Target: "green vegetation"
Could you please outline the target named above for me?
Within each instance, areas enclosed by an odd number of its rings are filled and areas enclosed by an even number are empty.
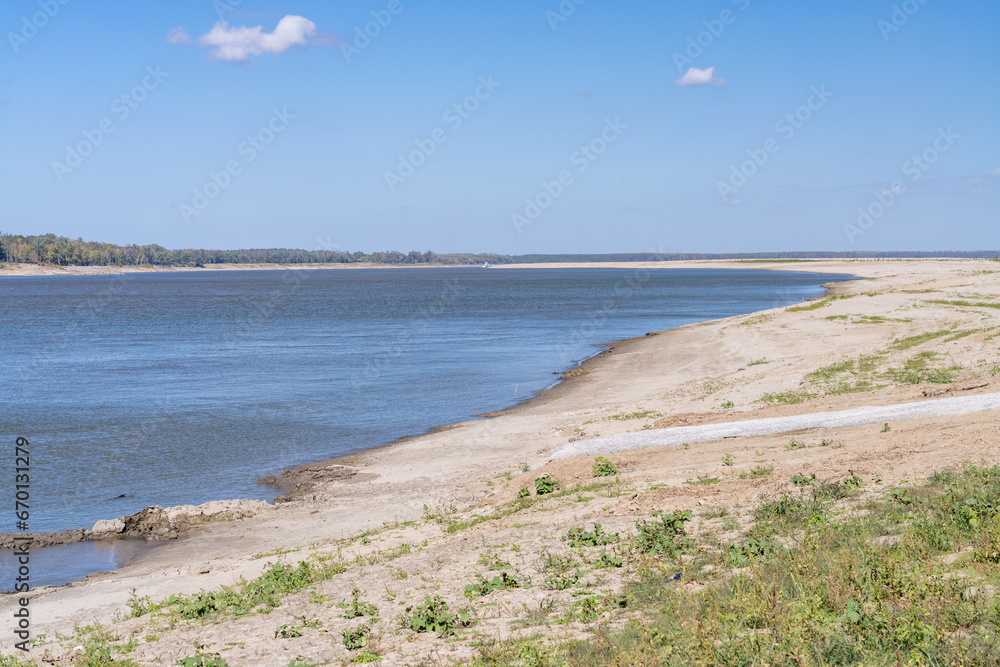
[[[941,337],[954,333],[950,330],[943,330],[934,332],[928,332],[893,341],[891,349],[903,351]]]
[[[617,475],[619,471],[615,465],[610,461],[602,456],[597,456],[593,468],[593,473],[595,477],[604,477]]]
[[[978,301],[954,300],[928,300],[927,303],[939,305],[946,305],[960,307],[989,308],[994,309],[1000,309],[1000,303]]]
[[[740,479],[760,479],[768,477],[773,473],[774,469],[773,467],[760,466],[756,466],[748,472],[739,474]]]
[[[402,619],[402,626],[419,633],[428,632],[434,632],[443,637],[453,635],[457,629],[470,626],[474,622],[470,613],[466,611],[455,613],[450,611],[447,602],[439,596],[427,596],[422,604],[416,608],[406,607],[406,613]]]
[[[816,310],[830,305],[834,300],[829,298],[823,300],[814,302],[807,305],[786,308],[786,312],[802,312]]]
[[[535,480],[536,495],[543,495],[550,494],[562,488],[561,483],[547,474]]]
[[[217,653],[206,653],[199,651],[196,655],[187,657],[180,660],[175,664],[185,667],[228,667],[228,662]]]
[[[936,475],[925,487],[906,490],[907,504],[890,497],[868,503],[865,514],[834,519],[829,499],[800,500],[790,497],[769,503],[758,515],[756,533],[706,557],[715,568],[704,586],[679,587],[672,570],[650,563],[625,590],[630,617],[623,629],[599,631],[592,639],[565,642],[549,647],[536,646],[546,659],[531,664],[864,665],[994,665],[1000,662],[1000,622],[992,592],[1000,574],[996,537],[1000,537],[1000,469],[968,468],[964,473]],[[942,557],[970,550],[955,566],[945,565]],[[965,574],[945,577],[953,568]],[[791,542],[774,538],[795,535]],[[881,536],[898,536],[880,543]],[[503,664],[484,660],[481,664]]]
[[[761,400],[766,403],[793,404],[799,404],[814,397],[813,395],[805,392],[786,392],[782,393],[770,393],[763,396]]]
[[[488,263],[495,264],[513,263],[511,256],[492,254],[472,254],[464,253],[439,255],[431,251],[424,252],[412,251],[406,254],[394,251],[366,253],[329,250],[265,249],[219,250],[192,249],[170,250],[156,244],[139,246],[135,245],[120,246],[108,243],[90,242],[48,234],[40,236],[25,236],[0,234],[0,262],[37,263],[64,266],[207,266],[215,264],[334,264],[369,263],[402,265],[433,264],[464,265]]]
[[[690,520],[693,515],[690,510],[654,515],[658,519],[650,522],[642,521],[636,522],[637,534],[635,538],[635,545],[640,553],[663,555],[677,558],[690,547],[690,541],[686,538],[684,524]]]
[[[567,535],[560,539],[571,547],[583,547],[606,546],[617,542],[621,539],[618,534],[607,534],[600,524],[595,523],[593,531],[586,531],[585,528],[573,528],[568,531]]]
[[[509,590],[520,588],[521,584],[515,577],[510,575],[506,572],[503,572],[499,575],[495,576],[491,579],[487,579],[481,575],[478,575],[478,581],[474,584],[469,585],[465,587],[465,594],[469,599],[484,596],[495,590]]]
[[[731,467],[735,465],[735,461],[733,456],[729,453],[725,453],[722,460],[722,465],[727,467]]]

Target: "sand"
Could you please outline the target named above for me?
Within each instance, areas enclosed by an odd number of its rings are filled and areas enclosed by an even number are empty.
[[[483,553],[503,553],[524,576],[537,576],[540,549],[559,550],[558,534],[571,524],[596,520],[621,531],[650,511],[722,506],[737,512],[763,495],[776,494],[795,472],[833,478],[853,471],[877,488],[970,462],[998,462],[998,411],[897,420],[884,433],[880,425],[852,425],[609,454],[621,471],[622,493],[549,500],[524,512],[449,534],[437,522],[421,518],[441,511],[461,517],[507,503],[541,474],[549,473],[567,485],[592,482],[592,456],[549,460],[559,446],[627,432],[891,405],[997,392],[1000,367],[1000,263],[980,260],[821,260],[805,263],[676,262],[625,266],[629,268],[746,268],[854,274],[867,280],[838,284],[814,309],[785,308],[693,325],[616,344],[536,399],[488,419],[452,425],[421,437],[315,466],[273,511],[247,519],[210,525],[119,571],[94,575],[66,587],[32,591],[32,630],[50,636],[93,621],[111,625],[123,640],[134,636],[139,646],[129,655],[143,664],[171,664],[203,645],[225,656],[230,665],[287,665],[294,656],[335,664],[351,658],[339,640],[342,629],[353,626],[332,603],[346,598],[355,584],[381,612],[371,647],[389,664],[408,664],[431,658],[442,663],[469,658],[475,650],[468,641],[448,642],[398,629],[398,615],[428,594],[439,593],[456,607],[466,603],[461,591],[483,568],[477,562]],[[291,596],[272,613],[208,626],[185,622],[154,630],[149,617],[127,620],[130,592],[155,599],[233,584],[241,577],[254,577],[278,558],[294,563],[312,553],[331,553],[358,560],[346,573],[314,587],[329,603],[312,603],[308,591]],[[517,614],[561,595],[536,588],[492,593],[473,636],[510,636]],[[323,622],[296,639],[274,640],[274,628],[301,614]],[[949,369],[951,382],[910,384],[914,373]],[[769,478],[741,481],[735,473],[762,464],[776,468]],[[573,624],[549,629],[553,636],[581,636],[589,627]],[[36,648],[32,656],[70,652],[71,642]],[[708,486],[683,484],[699,475],[725,477],[725,483]],[[0,616],[9,619],[16,600],[0,598]],[[613,592],[621,579],[611,572],[599,585]],[[9,633],[0,635],[0,648],[10,653],[12,641]],[[385,554],[405,543],[408,553]],[[361,531],[383,528],[362,540]],[[804,446],[787,449],[791,437]],[[290,553],[254,558],[278,550]]]

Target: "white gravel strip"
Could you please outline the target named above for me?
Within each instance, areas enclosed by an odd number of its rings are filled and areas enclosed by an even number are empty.
[[[837,428],[926,417],[967,414],[1000,409],[1000,392],[982,395],[948,398],[887,406],[878,406],[774,418],[649,430],[626,433],[567,444],[556,448],[552,455],[552,459],[602,454],[654,447],[700,442],[713,442],[727,438],[769,435],[802,429],[823,428]]]

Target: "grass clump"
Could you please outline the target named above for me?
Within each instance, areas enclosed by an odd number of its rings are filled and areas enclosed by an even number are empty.
[[[755,466],[754,468],[747,472],[739,474],[740,479],[760,479],[768,477],[773,473],[774,469],[773,467],[763,466]]]
[[[152,608],[172,607],[183,619],[207,619],[223,616],[241,617],[257,613],[265,613],[281,605],[283,598],[321,581],[327,580],[346,570],[346,565],[341,560],[315,558],[301,562],[295,566],[280,562],[270,565],[260,577],[249,581],[242,578],[235,586],[222,588],[216,591],[204,591],[191,595],[174,595]]]

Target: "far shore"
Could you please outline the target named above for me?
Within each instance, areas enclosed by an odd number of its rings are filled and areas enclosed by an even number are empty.
[[[488,269],[563,269],[596,268],[643,269],[722,268],[752,270],[775,270],[829,273],[831,263],[841,266],[852,266],[876,263],[941,262],[983,262],[988,260],[957,258],[926,259],[922,258],[852,259],[803,259],[786,258],[774,260],[728,260],[722,259],[616,262],[583,262],[491,264]],[[30,264],[10,264],[0,268],[0,277],[66,276],[115,275],[132,274],[217,271],[287,271],[352,270],[375,269],[482,268],[482,265],[412,264],[335,263],[331,264],[217,264],[202,266],[67,266]],[[834,272],[851,272],[838,270]]]
[[[311,603],[309,591],[291,596],[271,613],[212,624],[154,628],[149,618],[129,618],[129,598],[148,596],[153,601],[232,585],[259,576],[269,564],[322,557],[344,559],[345,571],[313,588],[331,601],[349,600],[355,586],[380,608],[378,649],[387,664],[414,664],[447,651],[456,660],[475,656],[474,645],[422,635],[414,641],[396,631],[402,606],[420,604],[429,591],[443,596],[457,609],[467,602],[462,590],[482,569],[483,555],[504,553],[519,575],[544,581],[537,564],[543,556],[565,548],[558,540],[568,527],[601,523],[610,531],[626,531],[649,513],[722,508],[745,521],[755,501],[785,492],[792,474],[834,479],[856,474],[873,493],[969,462],[998,463],[997,411],[901,421],[885,429],[862,426],[810,430],[790,435],[759,436],[607,455],[622,473],[605,494],[585,491],[593,484],[593,457],[552,459],[553,450],[563,445],[626,432],[889,405],[998,391],[1000,368],[1000,268],[995,261],[966,259],[811,259],[803,262],[721,260],[619,263],[498,265],[494,268],[760,269],[854,275],[861,279],[827,286],[827,294],[810,302],[686,326],[612,344],[532,400],[477,420],[449,425],[386,446],[297,468],[272,482],[288,491],[271,509],[238,520],[207,523],[138,562],[61,587],[34,590],[31,605],[35,632],[63,632],[75,624],[102,622],[139,644],[132,655],[142,664],[181,657],[192,643],[223,651],[230,665],[288,663],[283,643],[274,641],[276,619],[319,615],[330,634],[347,627],[340,611]],[[538,607],[543,598],[572,601],[571,593],[536,588],[494,593],[505,602],[480,619],[480,631],[504,638],[515,635],[519,610]],[[511,515],[501,512],[546,473],[577,492],[545,499]],[[295,651],[333,662],[349,660],[351,654],[320,632],[296,640]],[[252,270],[368,268],[356,265],[226,266],[180,270]],[[34,272],[1,275],[83,275],[37,267]],[[17,601],[0,595],[0,615],[14,612]],[[617,591],[623,579],[610,570],[604,588]],[[69,655],[73,642],[48,646],[55,655]],[[741,474],[763,465],[772,470],[764,478]],[[239,647],[225,643],[238,633]]]

